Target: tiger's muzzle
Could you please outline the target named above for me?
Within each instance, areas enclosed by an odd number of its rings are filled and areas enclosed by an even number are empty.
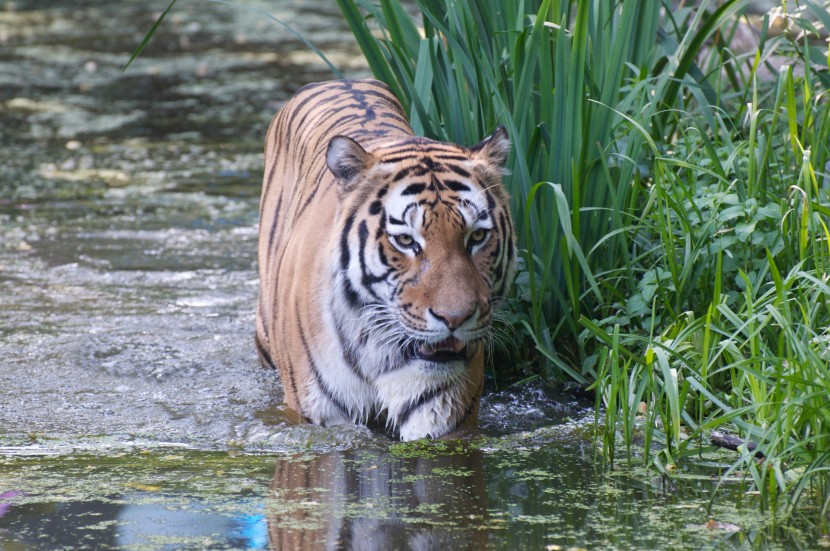
[[[457,338],[451,336],[443,340],[435,343],[422,342],[411,344],[405,352],[408,359],[413,360],[414,359],[421,360],[433,363],[447,363],[459,361],[466,361],[469,357],[468,350],[469,348],[467,343]]]

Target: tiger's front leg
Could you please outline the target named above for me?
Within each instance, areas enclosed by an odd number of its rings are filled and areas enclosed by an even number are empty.
[[[421,361],[415,361],[393,373],[382,376],[376,382],[380,407],[387,411],[387,424],[397,432],[403,442],[424,438],[436,438],[462,428],[474,427],[477,423],[478,405],[483,386],[483,355],[479,354],[466,365],[462,362],[439,366]]]

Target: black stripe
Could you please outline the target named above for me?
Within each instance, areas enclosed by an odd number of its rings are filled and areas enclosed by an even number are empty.
[[[305,84],[296,90],[295,95],[298,95],[304,92],[306,92],[322,86],[330,86],[334,83],[330,82],[317,82],[313,83]],[[342,83],[348,82],[347,80],[343,80]]]
[[[275,370],[277,369],[269,353],[262,344],[257,336],[255,336],[255,344],[259,357],[261,364],[265,367],[270,368]]]
[[[358,294],[352,285],[351,282],[345,274],[343,276],[343,286],[342,291],[345,297],[348,304],[353,310],[357,309],[363,305]]]
[[[497,290],[497,294],[500,295],[504,292],[507,282],[504,281],[509,261],[505,261],[504,256],[498,260],[497,269],[495,274],[494,281],[500,283],[500,289]],[[501,241],[500,245],[504,245],[508,249],[507,254],[510,254],[508,242],[506,239],[509,239],[509,230],[507,226],[507,219],[505,213],[502,211],[499,215],[499,219],[498,219]]]
[[[445,167],[443,163],[436,162],[433,158],[429,157],[424,157],[421,161],[421,165],[426,171],[435,172],[445,172]]]
[[[296,381],[294,375],[294,368],[289,355],[288,355],[287,362],[286,371],[289,377],[289,383],[294,395],[297,399],[297,404],[300,411],[301,416],[306,417],[298,391]],[[285,382],[286,381],[282,381],[284,386]]]
[[[277,276],[280,272],[282,263],[288,250],[286,247],[282,247],[278,256],[272,256],[269,250],[268,260],[267,258],[268,265],[272,267],[269,273],[274,274],[272,279],[273,283],[271,296],[277,296],[279,286],[279,282]],[[261,281],[259,285],[263,285]]]
[[[485,187],[484,191],[487,199],[488,205],[488,210],[492,211],[496,208],[496,203],[494,198],[490,192]]]
[[[388,88],[384,88],[377,86],[372,86],[367,89],[360,89],[357,93],[374,98],[376,98],[382,102],[385,103],[391,107],[396,107],[395,104],[390,101],[390,98],[394,98],[394,96]],[[380,89],[382,91],[377,91],[376,89]]]
[[[466,170],[457,165],[453,164],[445,165],[449,167],[451,171],[462,177],[466,178],[470,178],[470,173]]]
[[[379,260],[381,264],[388,268],[390,265],[385,253],[382,245],[378,244],[378,254]]]
[[[291,107],[293,112],[289,122],[290,127],[301,129],[305,127],[307,116],[320,113],[329,113],[332,111],[339,111],[349,107],[348,101],[352,95],[343,92],[342,87],[330,86],[321,86],[320,88],[305,95],[301,93],[295,94]],[[329,96],[320,101],[313,101],[321,96]],[[295,122],[298,115],[302,115],[299,121]]]
[[[413,413],[430,401],[431,401],[450,388],[448,384],[445,384],[436,388],[423,393],[415,399],[409,402],[397,419],[399,428],[406,424]]]
[[[298,318],[297,326],[299,331],[302,345],[304,349],[309,366],[316,383],[327,399],[339,409],[347,419],[351,419],[348,409],[344,404],[335,397],[321,376],[318,368],[314,360],[309,346],[306,340],[301,320]],[[300,308],[299,302],[294,306],[299,312]]]
[[[497,297],[503,296],[511,282],[506,280],[508,268],[514,261],[515,249],[512,239],[512,226],[506,215],[502,212],[499,217],[499,225],[501,232],[501,244],[504,251],[498,265],[497,278],[494,280],[499,283],[499,288],[494,290]]]
[[[426,184],[420,183],[414,183],[416,184],[411,184],[404,189],[401,195],[416,195],[422,192],[427,188]]]
[[[257,316],[262,318],[262,326],[265,339],[269,339],[269,330],[268,325],[265,321],[269,318],[264,314],[269,311],[264,306],[265,299],[264,298],[264,293],[260,292],[258,299],[258,307]]]
[[[469,192],[471,187],[461,182],[453,180],[445,180],[444,183],[451,190],[457,192]]]
[[[287,123],[288,129],[302,128],[309,114],[316,112],[314,108],[318,105],[312,105],[312,108],[307,111],[304,108],[311,102],[320,96],[331,92],[329,86],[320,86],[320,89],[315,90],[304,97],[298,92],[290,103],[290,107],[292,111]],[[300,114],[302,116],[296,125],[295,121]],[[301,89],[301,91],[306,91],[306,89]],[[290,138],[290,133],[287,137]]]
[[[280,149],[279,138],[286,132],[280,128],[283,126],[284,118],[280,116],[280,112],[275,118],[276,123],[273,132],[270,132],[272,128],[269,124],[269,133],[266,134],[266,148],[268,141],[268,135],[273,133],[275,137],[273,144],[274,146],[271,151],[265,149],[265,166],[267,173],[263,180],[263,188],[261,196],[265,197],[269,195],[270,189],[276,169],[278,157],[277,153]],[[269,156],[271,159],[270,168],[268,165]],[[261,207],[265,204],[262,202]]]
[[[268,243],[269,257],[271,252],[273,249],[273,244],[280,216],[282,206],[283,194],[281,190],[277,205],[275,211],[274,219],[272,225],[269,230],[269,238]],[[263,200],[263,204],[265,203]]]
[[[379,260],[383,266],[389,268],[389,262],[386,256],[382,242],[382,238],[386,235],[386,217],[382,215],[379,219],[379,223],[375,238],[377,242],[376,245],[378,253]]]
[[[381,121],[375,124],[380,128],[384,128],[392,132],[388,132],[392,134],[398,132],[410,136],[412,135],[412,131],[404,117],[393,115],[382,115],[382,118],[389,118],[396,122],[391,122]],[[388,162],[384,158],[383,162]]]
[[[490,255],[490,258],[495,259],[495,263],[499,263],[502,259],[500,258],[502,254],[502,242],[498,235],[494,237],[495,247],[493,251]]]
[[[369,233],[366,221],[362,220],[359,225],[358,233],[359,237],[359,258],[362,276],[361,283],[366,290],[371,294],[374,299],[381,300],[371,287],[375,283],[385,280],[391,270],[379,276],[370,272],[366,263],[365,252],[368,240]]]
[[[387,126],[397,130],[403,130],[410,134],[412,132],[408,121],[405,116],[396,113],[388,112],[381,112],[380,118],[393,120],[398,124],[385,123],[381,123],[382,126]],[[388,106],[395,108],[397,111],[397,106],[391,105]]]
[[[345,222],[343,229],[341,230],[340,243],[340,265],[342,270],[346,270],[348,268],[350,261],[350,252],[348,240],[349,234],[351,230],[357,213],[356,210],[350,213]]]
[[[412,159],[416,156],[414,152],[410,154],[403,154],[398,156],[392,157],[383,157],[380,162],[387,163],[395,163],[403,161]]]
[[[503,240],[509,239],[510,235],[507,217],[504,211],[499,213],[498,221],[499,225],[500,234]]]
[[[313,188],[298,211],[294,219],[294,220],[298,220],[306,209],[309,206],[321,187],[322,181],[328,169],[327,167],[319,171],[316,178]],[[299,166],[303,166],[302,164]]]
[[[456,161],[470,161],[471,159],[466,156],[458,155],[444,154],[436,153],[434,155],[435,159],[441,160]]]
[[[361,122],[374,120],[375,116],[374,112],[370,107],[363,105],[359,105],[355,107],[360,109],[361,113],[351,113],[343,115],[333,121],[327,125],[327,128],[335,131],[336,132],[338,128],[344,126],[346,122],[357,121]],[[337,110],[331,114],[338,114],[342,112],[341,110]]]
[[[504,271],[498,296],[503,297],[507,291],[508,287],[513,282],[506,279],[508,267],[514,263],[515,252],[515,248],[512,241],[512,236],[508,235],[505,239],[505,247],[507,251],[507,260],[503,265]]]
[[[344,334],[343,329],[339,320],[335,320],[335,329],[341,349],[343,353],[343,360],[353,373],[356,376],[363,382],[367,384],[371,384],[367,378],[358,367],[358,360],[355,352],[348,342],[348,340]]]
[[[401,215],[403,220],[407,220],[407,214],[412,208],[416,208],[422,203],[414,203],[414,202],[408,204]]]
[[[401,180],[407,176],[408,176],[411,171],[411,168],[404,168],[394,175],[392,179],[393,181],[397,181]]]

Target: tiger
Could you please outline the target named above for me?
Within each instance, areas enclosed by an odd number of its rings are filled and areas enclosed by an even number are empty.
[[[508,193],[502,181],[511,143],[503,126],[472,148],[416,137],[398,100],[387,85],[372,79],[321,82],[303,86],[278,111],[267,130],[258,245],[259,292],[255,340],[261,363],[279,370],[286,406],[302,420],[324,426],[352,423],[377,428],[402,441],[437,437],[476,426],[484,379],[484,354],[495,310],[507,292],[515,271],[516,247]]]

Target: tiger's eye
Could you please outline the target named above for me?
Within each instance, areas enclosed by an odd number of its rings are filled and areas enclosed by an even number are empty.
[[[487,234],[487,230],[483,229],[479,229],[472,232],[469,239],[469,245],[475,245],[481,243],[486,238]]]
[[[414,242],[413,236],[405,234],[397,235],[392,237],[397,245],[402,248],[411,248]]]

